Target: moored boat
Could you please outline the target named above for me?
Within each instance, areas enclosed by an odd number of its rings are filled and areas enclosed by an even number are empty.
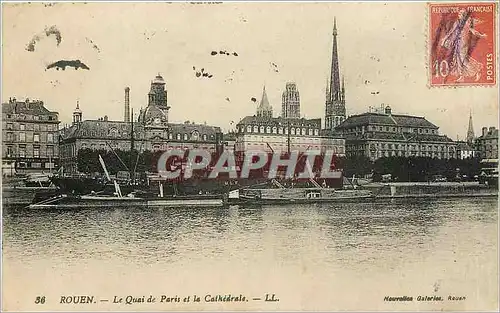
[[[373,198],[372,192],[368,190],[338,190],[326,188],[286,188],[272,189],[266,188],[264,189],[244,189],[239,191],[239,196],[237,199],[241,202],[264,204],[308,203],[331,202],[344,202],[360,200],[365,200]]]
[[[344,202],[364,200],[368,200],[374,198],[372,191],[364,189],[359,189],[355,188],[349,189],[342,189],[328,188],[328,186],[321,186],[316,182],[311,180],[311,182],[306,184],[292,184],[289,188],[274,179],[270,184],[252,186],[248,188],[243,188],[229,194],[229,199],[230,203],[274,204],[305,203],[334,202]]]
[[[32,209],[76,209],[99,208],[134,207],[218,207],[226,205],[225,195],[197,195],[185,196],[161,197],[153,195],[146,195],[138,197],[134,195],[122,196],[96,195],[77,196],[71,195],[58,195],[40,202],[27,206]]]

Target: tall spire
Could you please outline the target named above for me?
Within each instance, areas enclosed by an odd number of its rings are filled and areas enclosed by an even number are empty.
[[[266,91],[266,88],[264,84],[263,88],[263,92],[262,97],[260,104],[260,106],[266,107],[269,106],[269,103]]]
[[[330,100],[331,98],[329,87],[329,80],[327,76],[326,82],[326,86],[325,90],[326,100],[327,104]]]
[[[265,85],[264,84],[263,90],[262,97],[259,105],[257,109],[257,116],[269,118],[273,117],[272,116],[272,107],[270,106],[266,91]]]
[[[345,80],[343,75],[342,78],[341,93],[341,99],[342,103],[345,103]]]
[[[466,139],[467,143],[472,143],[474,140],[475,135],[474,134],[473,124],[472,117],[472,112],[470,111],[469,121],[467,135]]]
[[[337,37],[336,18],[334,18],[333,34],[332,55],[331,73],[330,86],[330,98],[332,102],[340,100],[340,86],[339,69],[338,60],[337,41]]]

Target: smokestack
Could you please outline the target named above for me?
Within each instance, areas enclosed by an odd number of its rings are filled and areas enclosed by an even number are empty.
[[[124,121],[126,122],[130,122],[130,100],[129,96],[130,92],[130,88],[126,86],[125,91],[124,114]]]

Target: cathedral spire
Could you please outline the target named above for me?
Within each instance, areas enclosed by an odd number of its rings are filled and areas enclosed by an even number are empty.
[[[338,62],[337,39],[337,35],[336,18],[334,18],[333,34],[332,55],[331,71],[330,88],[330,98],[332,102],[340,100],[340,88],[339,67]]]
[[[329,102],[331,98],[329,87],[329,80],[327,77],[326,82],[325,94],[326,96],[326,102]]]
[[[469,121],[467,135],[466,139],[467,143],[472,143],[474,140],[475,135],[474,133],[472,117],[472,113],[470,110]]]
[[[344,105],[345,103],[345,80],[343,75],[342,78],[341,93],[341,100]]]

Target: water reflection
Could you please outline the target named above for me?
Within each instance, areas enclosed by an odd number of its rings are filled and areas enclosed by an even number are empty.
[[[86,260],[117,260],[139,264],[171,263],[211,259],[233,260],[237,262],[268,258],[279,259],[283,262],[294,262],[306,259],[323,264],[352,267],[365,263],[371,266],[395,266],[410,255],[431,253],[443,240],[454,247],[452,234],[480,225],[497,223],[496,199],[461,199],[457,200],[406,200],[365,204],[338,204],[271,206],[231,206],[227,208],[152,209],[132,208],[50,211],[25,210],[17,208],[5,208],[3,222],[5,257],[34,263],[41,257],[77,264]]]

